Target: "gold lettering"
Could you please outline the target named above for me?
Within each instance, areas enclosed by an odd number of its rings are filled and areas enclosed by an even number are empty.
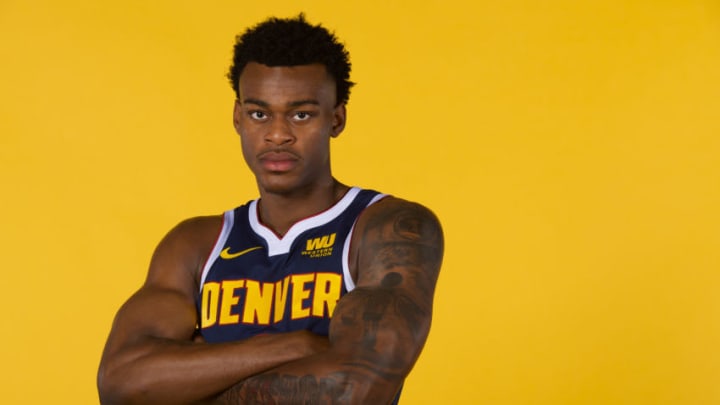
[[[236,289],[244,287],[245,282],[244,278],[241,280],[227,280],[222,282],[222,293],[220,319],[219,324],[224,325],[238,323],[239,321],[239,315],[231,313],[232,309],[239,301],[239,297],[234,294]]]
[[[245,306],[244,304],[243,319],[243,323],[266,325],[270,324],[270,318],[273,299],[273,294],[275,285],[272,283],[262,283],[262,289],[259,281],[247,280],[246,285]]]
[[[275,283],[274,306],[274,322],[276,323],[281,321],[284,317],[287,298],[290,280],[290,276],[287,276],[282,280]]]
[[[202,286],[203,288],[201,310],[201,328],[205,328],[214,325],[217,321],[218,306],[219,300],[220,284],[216,282],[208,282]]]
[[[341,277],[339,274],[331,273],[316,273],[315,289],[313,299],[312,316],[323,317],[326,313],[328,317],[332,316],[335,306],[340,297],[341,291]]]
[[[315,276],[314,274],[302,274],[298,275],[292,275],[292,286],[291,319],[298,319],[308,317],[310,313],[310,308],[303,307],[303,301],[307,299],[310,295],[311,291],[305,288],[305,284],[314,280]]]
[[[328,248],[333,246],[336,237],[336,233],[332,233],[334,234],[322,236],[321,238],[316,238],[308,239],[306,243],[306,251],[309,251],[324,248]]]

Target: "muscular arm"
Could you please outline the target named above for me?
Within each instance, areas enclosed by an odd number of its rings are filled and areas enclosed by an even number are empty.
[[[226,404],[281,403],[390,403],[418,357],[429,332],[434,290],[442,258],[443,240],[441,228],[433,214],[423,207],[397,199],[386,199],[370,207],[362,216],[356,227],[351,255],[354,259],[351,267],[357,271],[357,287],[338,302],[330,326],[330,350],[289,363],[249,378],[225,392],[218,398],[218,402]]]
[[[186,221],[171,231],[156,249],[145,284],[122,307],[117,314],[104,351],[98,374],[98,388],[102,404],[173,404],[196,403],[216,395],[246,377],[325,349],[325,340],[303,332],[288,334],[259,336],[239,342],[220,344],[193,343],[192,339],[197,319],[194,303],[198,289],[197,277],[211,249],[222,223],[218,216]]]

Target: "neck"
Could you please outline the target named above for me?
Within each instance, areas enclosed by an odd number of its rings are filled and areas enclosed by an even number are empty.
[[[261,196],[258,207],[258,212],[261,223],[268,227],[280,236],[284,235],[292,225],[299,221],[329,209],[345,195],[349,187],[332,178],[331,184],[312,188],[307,190],[300,190],[287,194],[279,194],[260,191]]]

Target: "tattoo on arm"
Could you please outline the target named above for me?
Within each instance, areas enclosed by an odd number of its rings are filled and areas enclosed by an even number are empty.
[[[225,393],[218,402],[225,404],[234,404],[261,405],[286,403],[301,404],[322,404],[348,403],[347,395],[350,391],[343,388],[337,380],[337,376],[331,375],[319,378],[312,375],[295,376],[276,373],[268,373],[253,377],[251,381],[241,383]],[[249,389],[251,384],[253,388]],[[244,387],[247,383],[248,387]]]
[[[372,256],[361,258],[358,266],[363,269],[364,274],[371,276],[375,274],[391,278],[382,278],[380,285],[385,288],[402,287],[420,290],[420,297],[431,300],[443,255],[443,240],[442,231],[435,217],[426,209],[420,206],[403,204],[384,211],[368,220],[362,240],[370,244],[369,251],[374,252]],[[398,276],[390,276],[395,272]]]
[[[442,258],[443,246],[442,229],[433,214],[423,207],[406,203],[391,205],[369,217],[359,240],[361,252],[356,263],[360,271],[358,286],[338,302],[330,327],[330,340],[340,365],[330,372],[319,372],[286,373],[280,368],[274,372],[257,375],[247,379],[223,394],[221,403],[271,404],[282,403],[346,403],[350,401],[354,382],[373,381],[377,384],[395,388],[400,384],[419,354],[429,331],[434,290]],[[340,355],[352,351],[352,356]]]

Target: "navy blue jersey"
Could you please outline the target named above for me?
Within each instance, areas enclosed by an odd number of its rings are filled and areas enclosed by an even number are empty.
[[[355,287],[350,275],[348,260],[351,234],[357,218],[365,208],[386,195],[353,187],[334,206],[323,212],[295,223],[282,238],[260,223],[257,210],[258,199],[224,213],[223,228],[203,270],[198,307],[201,335],[209,343],[241,340],[258,334],[295,331],[304,329],[327,336],[331,317],[336,304],[340,297]],[[392,403],[397,405],[400,395],[399,391]]]
[[[328,210],[295,223],[282,238],[259,222],[257,209],[258,199],[225,213],[223,228],[203,270],[198,307],[201,333],[205,341],[212,343],[241,340],[258,334],[295,331],[304,329],[327,336],[331,316],[339,298],[355,287],[349,273],[348,256],[351,232],[360,213],[369,205],[385,196],[375,191],[351,188],[344,197]]]

